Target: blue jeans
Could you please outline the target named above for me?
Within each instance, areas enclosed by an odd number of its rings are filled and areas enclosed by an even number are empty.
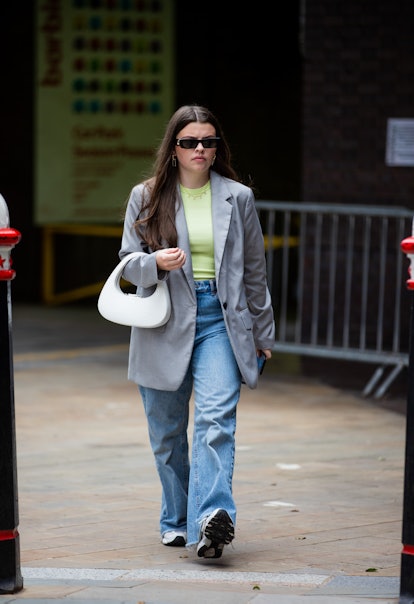
[[[236,408],[240,397],[241,377],[226,330],[221,307],[215,291],[215,281],[199,281],[195,283],[197,301],[196,333],[190,367],[178,391],[163,391],[139,386],[147,418],[150,441],[162,487],[160,526],[161,535],[170,530],[187,531],[187,542],[189,546],[198,543],[201,523],[204,517],[217,508],[224,508],[236,524],[236,508],[232,493],[235,448]],[[190,467],[188,436],[189,403],[194,390],[194,423]]]

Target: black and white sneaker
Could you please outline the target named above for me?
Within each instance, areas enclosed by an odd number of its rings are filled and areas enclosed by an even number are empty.
[[[225,545],[230,544],[234,537],[234,525],[228,513],[223,509],[218,508],[204,519],[201,526],[200,539],[197,548],[197,553],[198,557],[211,558],[220,558],[222,554]]]
[[[162,538],[162,542],[164,545],[178,547],[184,547],[186,544],[187,536],[186,532],[178,531],[168,531],[163,534]]]

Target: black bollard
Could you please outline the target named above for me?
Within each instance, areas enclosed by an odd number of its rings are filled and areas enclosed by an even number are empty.
[[[19,518],[18,513],[17,477],[15,427],[14,392],[14,382],[11,327],[11,291],[10,280],[14,278],[15,272],[11,269],[10,250],[20,239],[20,233],[14,229],[8,228],[8,210],[3,198],[0,194],[0,349],[0,481],[0,594],[8,594],[20,591],[23,587],[23,580],[20,567],[20,551],[18,527]]]
[[[410,333],[409,342],[408,386],[407,395],[406,430],[404,488],[403,509],[403,518],[402,539],[403,547],[401,557],[400,588],[400,604],[414,604],[414,300],[412,297],[411,304]],[[406,253],[410,261],[409,278],[406,283],[408,289],[414,290],[414,236],[402,240],[401,245],[402,251]]]

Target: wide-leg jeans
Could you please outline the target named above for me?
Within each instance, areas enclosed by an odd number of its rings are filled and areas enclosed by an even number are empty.
[[[214,281],[195,281],[197,301],[196,333],[191,363],[182,384],[177,391],[163,391],[139,386],[147,418],[150,441],[162,487],[160,522],[161,535],[170,530],[187,531],[187,546],[198,543],[202,519],[217,508],[225,508],[236,525],[236,508],[232,491],[235,449],[236,409],[240,397],[241,377],[227,333]],[[189,406],[192,393],[194,393],[194,420],[190,466],[188,432]]]

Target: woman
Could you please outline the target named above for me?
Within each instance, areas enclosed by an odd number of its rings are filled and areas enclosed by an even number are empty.
[[[152,177],[133,188],[126,208],[120,258],[134,251],[143,251],[148,254],[132,260],[124,268],[124,278],[137,286],[150,287],[162,280],[168,280],[172,308],[171,317],[165,325],[152,329],[131,328],[128,378],[138,385],[147,418],[150,441],[162,487],[160,529],[162,544],[170,546],[186,546],[195,550],[200,558],[220,558],[225,545],[233,540],[236,521],[236,507],[232,493],[235,445],[236,411],[242,380],[251,388],[256,388],[258,379],[257,357],[262,353],[267,359],[271,357],[275,334],[273,311],[267,284],[263,236],[257,214],[252,190],[239,182],[231,163],[230,150],[217,119],[208,109],[195,105],[180,107],[170,119],[158,150]],[[190,466],[188,438],[189,401],[194,391],[194,424]]]

